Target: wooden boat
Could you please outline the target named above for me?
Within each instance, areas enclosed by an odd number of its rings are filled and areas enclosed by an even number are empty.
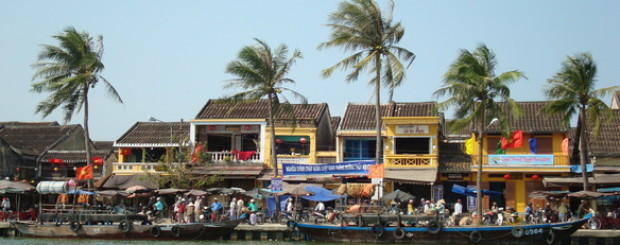
[[[341,243],[402,243],[427,244],[556,244],[569,239],[571,235],[591,218],[591,213],[581,219],[563,223],[552,223],[525,225],[477,226],[465,226],[443,227],[434,216],[376,215],[372,215],[358,216],[360,226],[348,226],[341,224],[289,223],[289,227],[297,229],[306,234],[308,239],[313,241]],[[408,223],[415,224],[411,226],[402,226]],[[374,224],[370,223],[374,220]]]
[[[214,240],[232,232],[239,224],[242,220],[235,220],[218,222],[204,223],[164,224],[148,225],[143,222],[147,218],[143,215],[92,214],[83,214],[79,215],[71,214],[40,214],[38,223],[17,221],[13,223],[14,227],[18,230],[21,235],[32,237],[51,238],[82,238],[105,239],[147,239],[192,240]]]

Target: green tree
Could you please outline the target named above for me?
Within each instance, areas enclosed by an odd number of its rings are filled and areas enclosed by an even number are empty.
[[[381,130],[380,93],[381,82],[390,89],[389,94],[389,101],[392,101],[394,88],[400,86],[404,79],[406,67],[401,62],[401,58],[410,65],[415,58],[415,54],[397,45],[404,35],[404,28],[400,22],[393,24],[392,15],[394,5],[392,1],[388,10],[384,15],[375,0],[353,0],[340,3],[338,10],[329,16],[329,26],[332,30],[329,40],[319,45],[319,49],[334,47],[340,47],[345,51],[355,51],[353,55],[347,57],[333,66],[321,71],[324,78],[330,77],[334,70],[339,68],[344,69],[350,68],[354,70],[346,76],[347,82],[352,82],[357,80],[361,72],[368,70],[373,76],[368,84],[374,85],[376,130],[376,162],[380,163],[382,150],[381,143]]]
[[[65,123],[70,121],[73,114],[79,112],[83,107],[84,111],[83,125],[84,123],[86,158],[87,165],[91,165],[91,153],[89,131],[89,103],[88,96],[89,90],[94,88],[99,82],[103,83],[109,95],[118,102],[124,103],[115,88],[100,74],[104,68],[102,61],[103,49],[103,36],[98,36],[96,43],[87,32],[78,32],[74,27],[67,27],[60,35],[51,36],[59,42],[60,46],[43,45],[43,49],[38,56],[38,61],[31,66],[36,69],[33,79],[32,91],[37,93],[50,92],[50,96],[45,100],[39,103],[36,109],[36,113],[42,113],[45,118],[61,105],[65,114],[64,119]],[[89,181],[89,189],[91,186],[93,181]]]
[[[545,111],[550,114],[563,114],[564,123],[568,123],[578,113],[577,142],[579,143],[580,163],[582,169],[583,183],[584,190],[589,190],[589,183],[586,170],[587,157],[589,153],[589,134],[596,136],[598,134],[601,124],[612,119],[612,110],[600,99],[608,94],[617,92],[619,87],[615,86],[599,89],[595,89],[597,70],[597,66],[590,53],[582,53],[575,56],[568,56],[567,60],[563,63],[561,69],[553,77],[548,80],[548,86],[545,91],[548,98],[553,101],[546,106]],[[592,131],[588,132],[588,125],[592,126]]]
[[[504,134],[508,133],[510,129],[507,118],[508,116],[519,117],[523,112],[517,102],[510,98],[509,84],[525,77],[523,73],[516,70],[505,72],[497,76],[494,71],[497,61],[494,53],[483,44],[480,44],[473,53],[465,49],[461,50],[457,58],[451,65],[445,74],[442,88],[435,91],[434,96],[440,97],[449,94],[450,98],[438,104],[439,109],[445,110],[451,106],[456,106],[455,119],[450,126],[451,131],[458,131],[467,127],[472,127],[476,128],[479,149],[478,154],[477,189],[481,191],[482,173],[482,134],[493,117],[499,119],[499,125]],[[482,214],[482,193],[477,191],[477,213]],[[482,215],[478,215],[478,222],[481,223]]]
[[[228,81],[224,88],[242,88],[244,91],[222,99],[222,103],[230,103],[237,104],[247,102],[254,102],[266,97],[269,103],[269,123],[271,139],[270,143],[271,147],[271,157],[275,175],[278,175],[278,169],[275,139],[275,128],[274,123],[275,113],[281,109],[285,110],[290,107],[290,103],[286,97],[281,94],[285,91],[291,94],[303,104],[307,104],[307,99],[299,93],[285,87],[286,84],[293,84],[296,82],[287,76],[290,69],[297,59],[302,58],[301,51],[295,50],[290,58],[288,54],[288,47],[282,44],[273,50],[264,42],[256,38],[257,46],[244,46],[238,54],[237,59],[229,63],[226,68],[226,72],[237,77]]]

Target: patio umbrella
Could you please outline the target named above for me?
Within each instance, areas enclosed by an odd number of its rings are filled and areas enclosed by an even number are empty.
[[[162,195],[171,194],[184,193],[189,191],[185,189],[179,189],[169,188],[167,189],[163,189],[155,190],[156,193]]]
[[[133,185],[135,186],[131,186],[125,189],[125,191],[129,193],[133,193],[142,191],[147,190],[147,188],[141,185]]]
[[[276,195],[268,189],[264,188],[255,188],[251,190],[245,192],[242,194],[258,199],[262,199],[268,197]]]
[[[209,193],[205,191],[192,189],[185,193],[185,195],[200,196],[204,196],[208,194]]]
[[[383,196],[379,199],[382,201],[387,205],[391,204],[388,202],[395,199],[398,199],[402,201],[416,198],[413,195],[403,191],[397,190],[393,192]]]
[[[591,191],[577,191],[579,192],[570,193],[566,195],[570,197],[583,198],[597,198],[605,195],[603,193]]]

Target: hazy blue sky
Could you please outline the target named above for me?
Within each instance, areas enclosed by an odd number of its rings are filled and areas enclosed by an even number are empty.
[[[283,42],[293,49],[299,49],[304,55],[292,69],[289,76],[298,82],[291,88],[306,95],[311,103],[328,103],[333,116],[342,116],[347,103],[371,103],[372,89],[365,78],[353,83],[346,83],[342,71],[327,79],[322,79],[319,72],[350,54],[337,49],[318,51],[316,47],[327,39],[331,29],[325,26],[329,14],[336,10],[339,1],[323,0],[290,0],[164,1],[27,1],[4,1],[0,2],[0,121],[62,121],[63,115],[58,112],[45,118],[34,114],[36,104],[48,95],[29,92],[33,70],[30,65],[35,62],[42,44],[58,45],[51,36],[60,33],[67,25],[88,32],[93,36],[103,35],[105,47],[103,75],[116,87],[125,103],[120,105],[106,96],[101,86],[91,92],[90,125],[93,140],[116,140],[137,121],[146,121],[149,115],[165,121],[192,120],[208,99],[221,97],[239,91],[222,89],[223,81],[233,77],[224,72],[225,65],[235,59],[238,52],[245,45],[255,44],[253,38],[263,39],[274,48]],[[567,56],[586,51],[591,52],[598,65],[598,88],[620,84],[620,1],[532,0],[506,1],[406,1],[396,0],[394,19],[402,22],[407,32],[399,45],[416,53],[417,57],[408,71],[406,80],[394,95],[397,102],[419,102],[439,100],[431,94],[441,86],[442,76],[461,48],[472,50],[482,42],[497,53],[497,73],[517,69],[524,72],[529,79],[520,81],[511,86],[513,98],[522,101],[545,100],[543,92],[547,79],[557,72]],[[72,123],[82,123],[82,115],[75,115]]]

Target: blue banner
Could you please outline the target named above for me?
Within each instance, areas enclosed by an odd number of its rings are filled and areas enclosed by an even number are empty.
[[[493,165],[500,165],[504,164],[509,165],[531,165],[529,164],[538,165],[538,164],[553,165],[554,163],[554,155],[488,155],[488,164]]]
[[[373,165],[376,161],[371,160],[369,161],[356,161],[339,163],[323,164],[298,164],[284,163],[282,164],[283,172],[283,176],[300,175],[306,175],[329,174],[343,174],[341,175],[353,174],[368,175],[368,166]]]

